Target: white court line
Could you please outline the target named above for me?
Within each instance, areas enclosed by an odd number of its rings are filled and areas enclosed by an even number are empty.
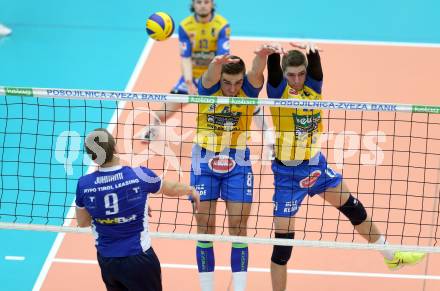
[[[430,275],[395,274],[376,273],[364,272],[346,272],[334,271],[312,270],[288,269],[288,274],[307,275],[332,276],[359,277],[376,278],[399,279],[433,280],[440,280],[440,276]],[[99,263],[95,260],[68,259],[58,258],[54,258],[53,262],[59,263],[74,264],[87,264],[96,265]],[[197,265],[183,264],[161,264],[161,267],[165,269],[185,269],[196,270],[198,269]],[[265,268],[249,267],[247,272],[266,273],[270,273],[270,268]],[[215,270],[222,271],[231,271],[230,266],[215,266]]]
[[[5,256],[4,258],[5,260],[16,261],[24,261],[25,259],[25,257],[23,256]]]
[[[59,249],[66,233],[58,233],[56,238],[51,248],[43,266],[33,288],[33,291],[38,291],[40,290],[45,279]],[[153,46],[154,42],[153,40],[149,39],[146,44],[138,61],[135,67],[127,85],[124,91],[132,91],[142,69],[150,53]],[[118,102],[118,109],[114,113],[107,128],[108,132],[113,132],[118,120],[118,115],[124,110],[120,110],[125,106],[125,102]],[[75,209],[73,202],[66,217],[64,225],[66,226],[70,225],[70,221],[66,218],[73,218]],[[93,167],[89,167],[88,172],[95,168]]]

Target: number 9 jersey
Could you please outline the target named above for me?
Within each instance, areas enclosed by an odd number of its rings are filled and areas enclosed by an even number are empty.
[[[76,196],[76,206],[87,210],[92,218],[92,230],[96,240],[96,246],[99,254],[104,257],[123,257],[140,254],[150,248],[151,242],[148,233],[148,194],[158,192],[161,187],[161,179],[150,169],[143,167],[132,168],[125,166],[117,166],[108,168],[102,168],[98,171],[81,177],[78,181]]]

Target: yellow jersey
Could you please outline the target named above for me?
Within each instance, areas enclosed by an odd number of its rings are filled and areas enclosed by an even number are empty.
[[[322,110],[301,109],[291,108],[271,107],[271,114],[276,133],[275,155],[278,160],[285,161],[297,160],[298,161],[308,160],[316,155],[320,150],[320,136],[323,130],[322,114]],[[278,88],[274,88],[268,85],[268,92],[269,98],[318,100],[322,100],[321,89],[322,83],[308,78],[302,91],[297,91],[288,85],[286,80],[284,79]]]
[[[182,57],[192,57],[193,73],[193,78],[200,78],[204,71],[206,71],[210,62],[216,55],[229,54],[229,49],[230,27],[226,19],[218,14],[214,14],[212,18],[209,22],[205,23],[198,22],[194,14],[186,18],[180,23],[179,30],[179,40]]]
[[[196,135],[193,141],[205,149],[214,152],[222,152],[225,148],[240,149],[246,149],[248,140],[250,137],[250,128],[255,107],[254,105],[244,105],[204,104],[199,104],[197,119],[197,124]],[[237,96],[244,98],[257,97],[262,88],[254,88],[245,77],[242,87]],[[211,88],[205,90],[200,81],[199,88],[199,95],[222,96],[220,82]]]

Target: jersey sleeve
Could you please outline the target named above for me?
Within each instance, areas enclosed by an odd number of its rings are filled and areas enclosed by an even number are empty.
[[[140,167],[142,171],[143,174],[141,178],[144,182],[144,190],[148,193],[156,193],[160,191],[162,186],[162,179],[155,173],[151,170],[145,167]]]
[[[257,88],[253,87],[253,86],[249,81],[247,77],[248,76],[245,76],[243,82],[243,84],[242,88],[245,93],[248,97],[256,98],[259,94],[262,88],[263,87]]]
[[[80,185],[80,181],[78,181],[77,185],[76,194],[75,203],[78,208],[83,208],[85,207],[83,199],[84,199],[83,194],[83,193],[82,189]]]
[[[276,87],[274,87],[268,83],[267,84],[267,92],[268,98],[273,98],[280,99],[287,85],[287,83],[286,79],[283,78],[283,79],[280,84]]]
[[[203,76],[199,79],[198,86],[198,91],[199,95],[205,95],[207,96],[212,95],[218,91],[219,89],[220,91],[220,82],[217,83],[210,88],[205,88],[202,83],[202,80]]]
[[[319,81],[312,78],[311,76],[307,75],[305,83],[305,85],[311,88],[316,92],[320,94],[321,94],[322,90],[322,87],[323,81]]]
[[[183,57],[191,57],[192,55],[192,48],[190,39],[187,33],[180,24],[178,31],[179,40],[180,52],[180,56]]]
[[[217,43],[217,48],[216,55],[230,54],[230,28],[229,24],[228,24],[224,26],[219,33]]]

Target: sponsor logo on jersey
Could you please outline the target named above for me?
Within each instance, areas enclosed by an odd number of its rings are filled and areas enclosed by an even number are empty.
[[[222,173],[227,173],[233,170],[236,165],[236,162],[231,157],[223,155],[219,155],[210,159],[208,163],[209,168],[214,172],[224,174]]]
[[[298,95],[299,94],[298,90],[294,89],[295,88],[290,88],[289,91],[289,95]]]
[[[321,175],[322,172],[319,170],[315,170],[307,177],[303,179],[299,182],[300,187],[303,188],[310,188],[314,185]]]

